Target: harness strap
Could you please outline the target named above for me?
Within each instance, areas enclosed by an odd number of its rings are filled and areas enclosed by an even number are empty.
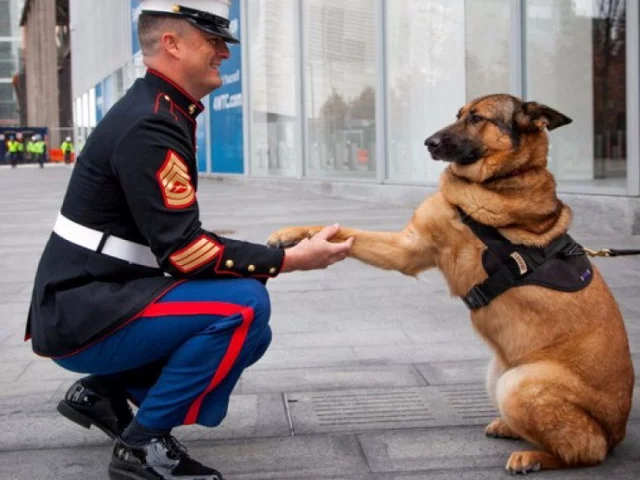
[[[561,256],[585,255],[582,247],[578,244],[568,235],[564,235],[558,238],[545,248],[525,247],[511,244],[496,228],[479,223],[458,207],[460,218],[487,247],[494,254],[501,260],[502,264],[499,269],[482,282],[472,287],[462,300],[471,311],[486,306],[494,299],[509,289],[517,285],[519,281],[529,275],[549,259]],[[510,245],[509,252],[506,256],[503,248],[499,248],[506,244]]]

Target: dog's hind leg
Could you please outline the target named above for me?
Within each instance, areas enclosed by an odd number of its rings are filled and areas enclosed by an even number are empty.
[[[501,418],[497,418],[486,427],[485,432],[486,436],[491,438],[502,439],[512,439],[516,440],[521,438],[518,434],[514,432],[508,424],[507,424],[505,420]]]
[[[604,460],[608,452],[608,442],[605,432],[595,419],[568,398],[570,391],[569,386],[556,383],[550,378],[543,375],[536,375],[536,364],[529,364],[510,370],[500,378],[497,389],[500,411],[510,427],[518,434],[541,449],[536,451],[522,451],[512,453],[505,467],[511,473],[524,473],[547,469],[556,469],[598,465]]]
[[[497,356],[495,356],[488,365],[486,375],[486,390],[493,405],[496,409],[499,408],[496,394],[497,384],[499,379],[507,369]],[[485,433],[488,437],[504,439],[518,439],[520,438],[509,426],[503,418],[497,418],[486,427]]]

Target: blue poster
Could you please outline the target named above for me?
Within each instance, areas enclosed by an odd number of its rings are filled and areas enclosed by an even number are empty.
[[[141,50],[140,45],[138,37],[138,17],[140,13],[141,9],[141,0],[131,0],[131,13],[132,35],[131,41],[132,43],[132,55],[134,55]]]
[[[212,171],[216,173],[244,173],[243,144],[243,122],[241,68],[241,50],[240,45],[228,44],[230,51],[230,58],[222,62],[220,72],[224,84],[210,95],[210,111],[211,149]],[[230,32],[241,40],[240,23],[240,12],[239,1],[233,1],[230,11]]]
[[[198,172],[203,173],[207,171],[207,167],[206,136],[206,129],[205,116],[208,112],[204,111],[197,117],[196,136],[196,157]]]
[[[105,104],[102,85],[102,81],[95,86],[95,94],[96,122],[99,123],[103,117],[105,112]]]

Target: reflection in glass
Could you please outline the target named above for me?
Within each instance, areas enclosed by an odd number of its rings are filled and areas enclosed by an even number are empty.
[[[436,183],[447,163],[432,161],[423,143],[428,136],[452,122],[458,109],[469,100],[484,94],[508,92],[509,77],[508,73],[509,3],[501,0],[395,0],[387,3],[388,99],[389,132],[387,172],[390,180]]]
[[[297,136],[297,125],[298,117],[296,100],[299,96],[295,82],[297,69],[295,59],[296,31],[295,27],[296,9],[294,0],[259,0],[251,2],[248,11],[248,53],[250,100],[250,156],[251,174],[256,175],[272,175],[295,176],[297,172],[297,146],[301,140]]]
[[[303,60],[308,140],[306,162],[308,176],[330,176],[375,177],[376,157],[375,85],[376,81],[375,18],[376,1],[372,0],[308,0],[303,3],[304,29],[304,56]]]
[[[526,6],[527,30],[527,98],[545,103],[572,118],[572,124],[551,133],[550,168],[560,182],[624,187],[626,176],[626,47],[625,39],[626,19],[626,1],[620,0],[528,0]]]

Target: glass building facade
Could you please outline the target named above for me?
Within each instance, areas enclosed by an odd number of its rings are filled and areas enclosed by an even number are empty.
[[[551,133],[549,164],[561,192],[629,196],[640,194],[640,93],[639,52],[640,8],[635,0],[331,0],[233,0],[232,25],[243,42],[231,52],[234,60],[224,72],[225,86],[205,100],[207,111],[201,118],[198,151],[200,168],[208,173],[407,185],[436,185],[445,163],[431,161],[423,144],[425,137],[451,122],[462,105],[479,96],[492,93],[506,93],[547,104],[572,118],[574,123]],[[132,47],[129,61],[88,91],[76,92],[76,120],[79,130],[89,132],[104,113],[144,71],[135,43],[135,20],[140,0],[130,0]],[[74,65],[84,60],[74,57]]]

